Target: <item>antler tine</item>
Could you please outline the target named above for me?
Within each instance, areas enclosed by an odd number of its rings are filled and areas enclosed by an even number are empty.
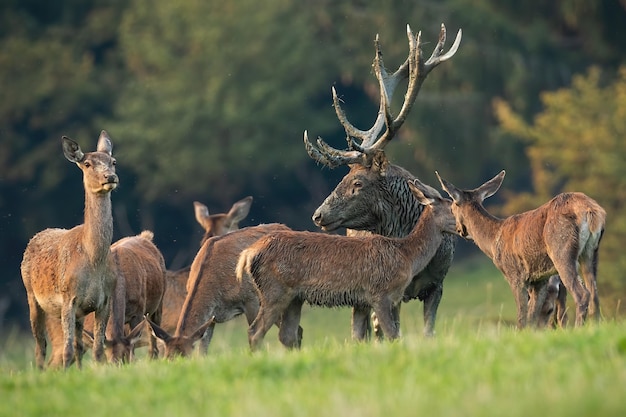
[[[411,56],[411,49],[409,52],[409,56],[398,68],[393,74],[389,74],[384,65],[382,54],[380,46],[379,36],[377,35],[375,39],[375,44],[376,54],[372,65],[376,76],[379,82],[380,94],[380,104],[377,118],[373,126],[367,131],[361,146],[367,151],[375,144],[384,126],[389,127],[392,119],[390,105],[394,93],[396,88],[401,81],[409,77]],[[412,37],[410,36],[410,43]]]
[[[421,31],[417,33],[417,37],[414,36],[409,25],[407,25],[407,35],[409,42],[409,54],[405,62],[393,76],[389,77],[389,83],[385,85],[385,93],[387,93],[387,88],[395,88],[401,79],[400,74],[405,78],[409,77],[409,83],[403,104],[398,116],[394,119],[392,115],[390,106],[391,98],[391,94],[385,94],[381,93],[381,108],[379,112],[383,112],[387,129],[374,143],[368,144],[367,149],[371,150],[376,149],[383,149],[386,145],[395,135],[397,131],[403,124],[416,98],[421,85],[420,74],[420,69],[419,64],[421,60]],[[381,82],[381,90],[384,88]],[[398,72],[402,69],[402,73]]]
[[[458,30],[455,40],[451,48],[446,54],[442,55],[440,54],[443,52],[444,46],[446,39],[446,29],[444,24],[442,23],[438,42],[430,57],[424,65],[424,74],[420,76],[422,76],[424,79],[428,73],[435,67],[441,63],[449,59],[454,56],[457,51],[461,41],[462,35],[462,29]]]
[[[304,132],[304,142],[305,148],[310,157],[319,163],[321,163],[331,168],[363,161],[363,153],[357,150],[348,151],[338,150],[329,145],[319,136],[317,140],[317,145],[313,144],[308,137],[306,129]]]
[[[425,63],[422,58],[421,41],[421,31],[415,36],[407,24],[407,35],[409,42],[409,53],[407,58],[393,74],[389,74],[384,66],[380,45],[379,36],[375,37],[375,46],[376,54],[372,65],[380,88],[380,105],[376,120],[371,128],[365,131],[357,128],[349,122],[345,113],[341,106],[335,88],[332,88],[333,103],[338,119],[346,131],[349,150],[339,150],[331,147],[318,137],[317,146],[308,139],[306,130],[304,137],[305,147],[309,155],[314,159],[330,167],[367,161],[367,155],[371,154],[376,150],[382,150],[393,137],[405,121],[414,103],[423,82],[431,70],[438,65],[454,56],[460,44],[462,33],[460,28],[451,49],[442,56],[446,38],[446,28],[442,23],[438,42],[430,58]],[[393,117],[390,106],[393,94],[399,83],[406,78],[410,79],[402,106],[397,117]],[[385,126],[386,130],[381,134]]]

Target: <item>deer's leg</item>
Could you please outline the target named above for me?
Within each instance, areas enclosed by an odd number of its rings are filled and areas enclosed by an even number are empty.
[[[394,306],[392,302],[387,297],[383,297],[382,299],[374,303],[373,308],[377,316],[380,325],[386,337],[390,339],[397,339],[400,335],[399,328],[396,321],[392,310]]]
[[[436,285],[425,298],[423,302],[424,330],[424,336],[429,337],[434,336],[435,332],[435,326],[437,311],[442,297],[443,289],[442,285]]]
[[[547,280],[542,282],[534,282],[529,284],[528,289],[528,310],[527,323],[538,328],[545,327],[550,319],[548,315],[543,314],[544,305],[546,302],[548,294],[548,284]]]
[[[95,361],[100,362],[104,362],[104,349],[105,335],[107,324],[110,314],[110,298],[107,297],[106,300],[100,308],[94,312],[94,324],[93,335],[94,339],[93,344],[93,356]]]
[[[557,253],[557,257],[553,261],[563,284],[572,295],[573,298],[576,305],[576,316],[575,325],[578,326],[584,324],[587,315],[590,297],[590,293],[589,292],[582,283],[578,276],[576,266],[574,262],[566,261],[560,261],[557,259],[569,259],[564,257],[562,253],[560,257]]]
[[[74,340],[75,354],[75,358],[78,369],[82,368],[82,358],[84,354],[84,350],[83,337],[82,338],[84,327],[84,318],[79,318],[81,319],[76,319],[75,326],[75,335]]]
[[[600,318],[600,306],[597,288],[597,250],[596,250],[592,259],[581,259],[580,267],[582,276],[585,283],[585,288],[589,291],[590,295],[589,313],[594,319],[599,320]]]
[[[46,316],[33,295],[29,293],[28,296],[28,301],[31,327],[35,342],[35,359],[37,367],[40,369],[44,368],[47,345],[46,340]]]
[[[289,305],[284,312],[280,321],[279,339],[282,344],[288,348],[292,349],[301,347],[301,341],[302,335],[301,331],[300,323],[303,300],[295,298]]]
[[[68,300],[64,300],[61,313],[61,324],[63,331],[63,338],[64,342],[63,353],[63,365],[66,370],[69,367],[73,361],[75,352],[74,341],[76,337],[75,333],[76,327],[76,297],[74,296]]]
[[[522,283],[524,279],[516,279],[514,280],[509,280],[511,289],[513,293],[516,302],[517,310],[517,328],[520,329],[525,328],[527,324],[528,312],[529,296],[527,287]]]
[[[151,359],[157,359],[159,356],[159,352],[157,338],[150,331],[149,342],[149,354]],[[162,304],[151,316],[151,320],[157,325],[161,325],[162,319]],[[131,323],[131,329],[133,329],[142,321],[137,319],[137,324]],[[134,351],[134,345],[130,348]]]
[[[555,326],[557,323],[560,328],[564,328],[567,326],[568,320],[566,301],[567,301],[567,290],[565,286],[561,283],[559,287],[559,291],[557,296],[556,307],[556,321]]]
[[[269,292],[276,294],[281,294],[282,298],[278,299],[274,298],[268,299],[262,301],[257,316],[248,329],[249,342],[251,350],[253,351],[257,350],[267,332],[274,324],[278,324],[282,314],[287,308],[293,299],[293,298],[280,290]]]
[[[354,306],[352,310],[352,340],[362,341],[371,338],[371,332],[370,319],[369,319],[371,308],[368,306]]]
[[[215,322],[211,323],[200,340],[199,349],[199,353],[202,355],[206,355],[208,352],[208,348],[212,339],[212,338],[214,331],[215,326]]]

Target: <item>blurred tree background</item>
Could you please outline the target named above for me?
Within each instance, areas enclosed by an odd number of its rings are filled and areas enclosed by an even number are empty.
[[[86,150],[93,151],[100,130],[106,129],[113,139],[121,185],[113,196],[116,239],[151,228],[171,270],[191,263],[202,233],[193,216],[193,200],[207,204],[211,212],[226,211],[236,199],[253,195],[252,212],[242,225],[281,221],[296,229],[316,230],[309,217],[348,169],[324,170],[308,157],[301,142],[304,129],[336,146],[345,147],[344,133],[332,110],[331,86],[335,87],[353,124],[367,129],[376,117],[378,88],[371,70],[374,36],[379,33],[387,67],[395,70],[408,53],[405,25],[422,32],[424,54],[431,55],[442,22],[446,24],[450,45],[459,27],[464,35],[457,55],[430,74],[405,125],[388,150],[390,159],[436,187],[434,169],[462,188],[475,187],[505,168],[508,174],[502,189],[489,206],[501,216],[536,206],[560,191],[582,190],[598,200],[609,214],[600,266],[600,291],[609,314],[626,293],[621,242],[626,236],[626,164],[626,66],[626,0],[513,0],[379,1],[283,0],[222,2],[195,0],[170,1],[160,0],[6,0],[0,3],[0,249],[0,299],[11,303],[4,322],[27,323],[27,311],[19,267],[24,248],[32,235],[47,227],[72,227],[82,221],[84,200],[80,172],[62,157],[60,137],[71,136]],[[476,252],[471,245],[461,244],[458,258]]]

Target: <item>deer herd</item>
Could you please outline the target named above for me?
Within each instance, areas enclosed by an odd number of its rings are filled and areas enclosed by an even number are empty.
[[[445,54],[446,28],[442,24],[438,41],[429,59],[422,57],[421,31],[415,36],[408,25],[409,56],[394,73],[386,72],[377,35],[373,67],[380,89],[380,108],[372,128],[362,131],[349,122],[333,87],[334,111],[345,130],[348,147],[344,150],[333,148],[320,138],[313,142],[304,131],[304,147],[312,159],[329,167],[348,166],[350,170],[312,216],[313,223],[328,233],[345,227],[347,235],[292,230],[284,224],[263,224],[239,229],[238,223],[248,215],[252,196],[235,203],[229,213],[210,215],[205,205],[194,202],[196,219],[206,231],[192,265],[175,272],[166,269],[163,256],[154,243],[151,230],[112,243],[113,231],[111,193],[119,184],[110,136],[102,130],[95,152],[84,153],[75,141],[62,137],[63,155],[82,170],[85,196],[84,223],[68,230],[52,228],[37,233],[26,246],[20,270],[27,294],[37,367],[43,369],[49,342],[51,350],[48,367],[80,366],[87,345],[92,347],[95,361],[126,362],[132,359],[135,348],[148,343],[150,358],[189,356],[199,342],[199,352],[206,354],[215,325],[244,314],[249,325],[248,337],[251,350],[259,349],[268,330],[276,324],[281,344],[289,348],[300,348],[303,334],[300,323],[302,304],[331,307],[352,306],[352,339],[363,340],[372,335],[394,339],[400,336],[400,304],[417,298],[423,302],[424,336],[434,336],[437,311],[443,292],[443,282],[453,260],[457,236],[473,241],[503,274],[509,284],[517,306],[517,327],[567,326],[566,296],[571,293],[576,310],[575,325],[581,326],[589,315],[599,320],[600,310],[596,281],[599,246],[604,229],[606,213],[592,198],[577,192],[562,193],[536,209],[501,219],[484,209],[483,200],[495,194],[504,180],[504,171],[475,189],[463,190],[436,174],[448,198],[387,159],[384,150],[407,118],[422,84],[432,69],[454,56],[462,39],[460,29],[451,48]],[[407,91],[397,116],[392,115],[391,102],[395,88],[407,79]]]

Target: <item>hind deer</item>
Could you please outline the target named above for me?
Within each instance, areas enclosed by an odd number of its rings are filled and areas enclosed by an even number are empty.
[[[606,212],[597,202],[583,193],[573,192],[559,194],[543,205],[535,209],[503,219],[491,215],[483,206],[483,201],[497,192],[504,180],[505,170],[497,175],[474,190],[462,190],[437,175],[442,187],[453,199],[452,211],[456,218],[458,234],[474,242],[493,262],[506,278],[514,295],[517,306],[517,328],[524,328],[529,320],[535,326],[541,314],[540,308],[544,305],[543,300],[534,300],[529,312],[529,292],[533,285],[545,285],[553,274],[558,274],[567,291],[572,294],[576,307],[575,325],[581,326],[589,313],[597,319],[601,316],[597,288],[598,249],[605,228]],[[584,283],[579,278],[579,269]]]
[[[403,168],[389,163],[384,153],[384,148],[394,137],[407,118],[423,82],[433,69],[454,56],[460,44],[462,33],[460,29],[450,50],[445,54],[446,28],[442,23],[438,41],[429,59],[422,57],[421,31],[415,37],[408,25],[409,55],[403,64],[391,75],[384,67],[378,35],[375,40],[376,54],[372,65],[380,88],[380,105],[377,117],[372,127],[367,131],[359,130],[348,121],[336,92],[332,89],[334,107],[338,118],[347,133],[348,150],[334,149],[319,137],[315,145],[304,131],[304,145],[311,158],[331,168],[346,165],[351,169],[312,216],[314,223],[325,231],[347,228],[347,235],[366,235],[372,233],[390,237],[402,237],[408,235],[419,220],[424,207],[412,194],[407,183],[416,179],[413,175]],[[452,262],[456,243],[456,236],[446,235],[427,266],[415,276],[403,297],[405,302],[417,298],[424,302],[424,335],[433,336],[437,311],[443,293],[443,281]],[[353,309],[353,338],[361,340],[369,334],[369,308],[358,306]],[[390,109],[392,96],[397,85],[408,77],[408,85],[403,104],[397,116],[393,116]],[[439,195],[437,190],[420,182],[416,185],[427,195]],[[394,319],[399,322],[400,305],[394,306]],[[380,336],[380,329],[375,325],[376,334]]]
[[[32,332],[35,339],[35,357],[37,366],[43,370],[46,353],[46,317],[50,316],[50,323],[61,327],[63,336],[63,347],[62,366],[67,369],[76,359],[77,367],[81,367],[83,321],[86,314],[95,312],[93,355],[97,361],[103,361],[103,355],[105,331],[110,312],[110,301],[116,279],[110,249],[113,233],[113,224],[111,204],[111,192],[118,186],[119,180],[115,170],[116,161],[112,156],[112,144],[108,134],[102,130],[95,152],[84,153],[76,142],[64,136],[62,140],[63,151],[66,158],[77,165],[82,171],[85,197],[84,223],[69,230],[54,228],[46,229],[36,234],[29,242],[25,250],[21,266],[22,278],[27,294]]]
[[[204,242],[212,237],[224,235],[239,229],[239,222],[243,220],[249,213],[253,199],[252,195],[235,202],[227,213],[222,213],[210,214],[207,206],[197,201],[194,202],[194,211],[196,220],[203,228],[205,232],[200,244],[202,246]],[[174,332],[176,327],[181,310],[187,294],[186,288],[191,267],[189,266],[175,271],[167,270],[166,275],[166,284],[165,293],[163,299],[163,311],[162,318],[160,326],[168,332]]]
[[[108,361],[114,363],[127,363],[133,359],[135,345],[140,340],[142,331],[145,326],[144,319],[147,314],[155,323],[161,323],[162,305],[165,287],[165,264],[162,254],[153,242],[153,231],[145,230],[138,235],[122,238],[111,245],[111,252],[116,264],[117,281],[112,299],[111,312],[106,332],[105,351]],[[150,335],[149,344],[149,354],[152,359],[158,357],[158,351],[156,339]],[[93,327],[93,313],[85,318],[85,330],[84,335],[88,340],[93,337],[88,331]],[[125,325],[129,326],[130,331],[125,335]]]

